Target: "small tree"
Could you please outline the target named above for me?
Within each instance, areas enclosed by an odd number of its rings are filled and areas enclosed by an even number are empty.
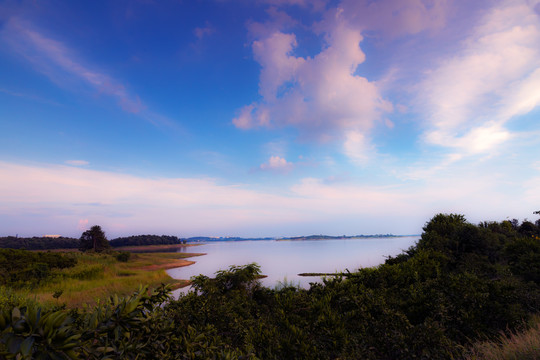
[[[86,231],[81,235],[80,239],[80,243],[79,250],[82,251],[92,250],[92,249],[96,252],[100,252],[110,248],[110,244],[100,226],[96,225],[91,227],[91,229]]]

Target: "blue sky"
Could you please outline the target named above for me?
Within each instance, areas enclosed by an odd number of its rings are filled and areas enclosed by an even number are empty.
[[[531,213],[540,207],[540,2],[531,0],[485,1],[420,0],[334,1],[317,0],[205,1],[4,1],[0,1],[0,235],[29,236],[47,234],[77,236],[91,225],[100,224],[110,237],[146,233],[169,234],[181,236],[288,236],[314,234],[420,233],[424,223],[437,213],[462,213],[471,221],[537,218]]]

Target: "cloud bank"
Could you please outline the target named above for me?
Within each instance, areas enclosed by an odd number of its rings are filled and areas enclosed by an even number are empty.
[[[347,182],[328,182],[323,179],[310,177],[304,178],[285,189],[258,190],[246,184],[225,184],[216,179],[182,178],[148,178],[76,167],[50,164],[24,165],[0,162],[0,227],[5,235],[17,233],[23,235],[21,219],[33,219],[32,229],[41,229],[46,233],[60,229],[72,229],[65,235],[78,236],[83,225],[101,224],[110,236],[129,235],[140,233],[168,233],[183,236],[208,235],[273,236],[296,235],[319,232],[340,234],[377,233],[419,233],[423,224],[437,212],[481,213],[484,217],[480,221],[491,217],[497,220],[520,213],[528,206],[532,208],[540,201],[539,183],[532,179],[515,193],[500,193],[496,198],[489,195],[513,180],[511,176],[489,172],[483,164],[472,168],[457,168],[440,176],[426,175],[419,181],[408,181],[393,185],[364,185]],[[280,165],[284,159],[276,158],[273,163]],[[524,194],[528,196],[525,202],[521,200]],[[382,219],[393,219],[385,223]]]

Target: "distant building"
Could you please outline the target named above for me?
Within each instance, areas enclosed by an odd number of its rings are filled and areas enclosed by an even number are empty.
[[[59,238],[62,236],[60,235],[43,235],[44,238]]]

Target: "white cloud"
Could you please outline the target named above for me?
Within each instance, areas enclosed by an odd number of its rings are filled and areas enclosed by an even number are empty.
[[[296,35],[290,33],[274,32],[266,37],[253,42],[252,47],[255,58],[262,66],[259,85],[259,90],[262,100],[242,108],[238,117],[232,120],[238,128],[247,129],[259,126],[270,127],[275,126],[279,127],[292,126],[300,131],[301,136],[315,138],[321,140],[343,139],[344,133],[349,130],[368,132],[381,113],[392,110],[392,105],[380,95],[376,84],[355,73],[357,68],[366,58],[359,45],[363,38],[359,31],[351,28],[341,20],[339,25],[326,34],[326,47],[314,57],[299,57],[292,54],[297,45]]]
[[[372,128],[380,122],[392,130],[395,123],[381,115],[393,111],[393,105],[383,96],[382,91],[395,91],[395,80],[382,77],[379,82],[367,79],[357,72],[358,66],[365,61],[366,56],[360,47],[364,32],[393,39],[407,35],[417,35],[423,31],[434,37],[444,29],[450,17],[458,11],[460,4],[446,1],[428,2],[417,0],[350,1],[344,0],[338,6],[325,11],[322,21],[311,26],[311,30],[325,38],[322,50],[314,56],[297,56],[298,39],[292,31],[298,24],[284,12],[273,7],[270,24],[250,23],[250,31],[256,39],[252,44],[254,58],[262,67],[259,80],[260,101],[244,106],[233,121],[238,128],[247,129],[258,127],[292,127],[298,130],[301,138],[341,142],[343,152],[353,163],[362,164],[376,153],[374,145],[362,146],[371,143]],[[492,151],[514,137],[506,125],[509,120],[529,112],[540,104],[540,52],[540,27],[537,14],[527,0],[509,0],[500,2],[483,15],[475,28],[454,31],[453,35],[469,32],[455,55],[442,60],[434,70],[425,73],[425,79],[419,87],[408,84],[410,89],[418,91],[416,105],[412,110],[425,118],[426,124],[422,139],[430,144],[446,147],[463,154],[480,154]],[[395,107],[400,111],[408,111],[409,106],[400,104]]]
[[[419,102],[427,117],[428,129],[425,134],[425,139],[432,144],[455,148],[465,153],[478,153],[490,151],[512,137],[504,125],[515,116],[527,113],[540,104],[540,94],[537,90],[540,86],[540,26],[538,18],[526,1],[504,1],[502,6],[493,8],[485,15],[480,24],[463,44],[462,50],[455,56],[442,62],[439,68],[428,74],[419,96]]]
[[[293,167],[292,163],[286,161],[286,159],[279,156],[271,156],[267,162],[260,165],[260,169],[264,170],[268,170],[284,172],[290,171]]]
[[[343,145],[344,149],[344,153],[353,161],[357,164],[361,165],[367,163],[371,156],[375,152],[373,146],[369,144],[369,143],[364,134],[358,131],[348,131],[345,136],[345,141]]]
[[[363,163],[372,152],[360,147],[368,143],[372,128],[379,121],[392,129],[393,122],[382,119],[381,114],[393,111],[393,105],[382,96],[380,85],[375,81],[371,81],[357,72],[358,66],[364,62],[366,56],[360,47],[363,31],[376,31],[392,37],[440,29],[445,25],[449,6],[445,0],[429,4],[420,0],[350,1],[346,0],[324,12],[323,20],[310,26],[311,30],[325,39],[321,50],[317,55],[301,57],[295,54],[298,44],[296,34],[292,31],[299,23],[283,12],[272,7],[269,13],[271,20],[265,23],[251,23],[248,30],[255,39],[252,43],[254,58],[262,67],[259,80],[259,93],[262,100],[242,107],[233,122],[238,128],[247,129],[258,127],[292,127],[298,129],[301,138],[323,141],[340,141],[344,152],[355,163]],[[293,4],[289,1],[278,1],[273,4],[279,6]],[[293,2],[302,5],[303,1]]]

